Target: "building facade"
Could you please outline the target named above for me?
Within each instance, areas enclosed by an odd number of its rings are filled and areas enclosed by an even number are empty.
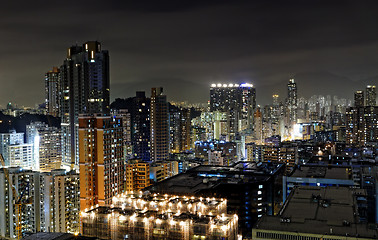
[[[80,162],[80,205],[82,210],[98,204],[102,206],[111,203],[112,197],[123,192],[125,178],[124,169],[123,130],[122,117],[97,115],[79,116]]]

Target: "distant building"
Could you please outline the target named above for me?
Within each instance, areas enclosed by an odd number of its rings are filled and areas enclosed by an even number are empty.
[[[125,171],[124,167],[123,130],[122,118],[115,116],[92,115],[92,116],[79,116],[80,164],[80,200],[81,210],[98,204],[102,206],[111,203],[112,197],[123,192],[124,190]]]
[[[361,146],[374,142],[378,142],[378,107],[369,106],[367,107],[356,107],[348,108],[346,114],[346,143]]]
[[[297,120],[298,101],[297,90],[297,86],[294,79],[290,79],[288,85],[287,84],[288,90],[287,105],[288,109],[288,113],[290,122],[296,122]]]
[[[61,88],[60,87],[60,71],[58,67],[53,67],[53,69],[45,74],[45,97],[46,113],[55,117],[59,117],[60,115]]]
[[[364,91],[358,90],[360,91],[356,91],[354,95],[354,105],[357,109],[359,107],[363,107],[365,106],[364,97]]]
[[[366,88],[366,102],[365,106],[377,106],[376,101],[377,95],[376,90],[376,86],[372,85],[368,85]]]
[[[283,208],[277,216],[263,216],[254,227],[252,233],[252,239],[260,240],[267,239],[296,239],[300,240],[311,239],[318,240],[325,239],[329,240],[348,239],[377,239],[378,233],[376,227],[369,227],[367,223],[363,220],[368,210],[366,203],[366,190],[343,187],[328,187],[324,188],[318,187],[303,186],[295,189],[290,195]]]
[[[237,132],[248,129],[248,130],[252,130],[253,126],[253,114],[255,110],[256,106],[256,90],[252,84],[245,83],[243,84],[212,84],[210,88],[210,111],[212,112],[216,111],[223,112],[227,113],[227,121],[230,140],[232,140]]]

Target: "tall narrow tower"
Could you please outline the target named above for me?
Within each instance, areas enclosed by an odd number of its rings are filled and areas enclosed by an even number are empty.
[[[368,85],[366,88],[366,102],[365,106],[376,106],[376,86],[372,85]]]
[[[294,79],[290,79],[288,85],[288,93],[287,104],[289,112],[289,118],[291,122],[296,122],[297,120],[297,104],[298,106],[297,97],[297,87],[295,82]]]
[[[169,158],[169,143],[170,145],[169,136],[169,117],[168,104],[167,100],[166,95],[163,95],[163,88],[151,88],[151,106],[150,117],[151,127],[150,125],[151,135],[150,139],[151,141],[151,160],[156,161],[161,160],[165,160]]]
[[[360,90],[359,90],[355,92],[354,97],[354,103],[355,107],[364,107],[364,91]]]
[[[59,68],[55,67],[53,67],[53,69],[45,74],[45,98],[46,110],[47,114],[51,115],[55,117],[59,116],[60,106],[60,73]]]
[[[65,164],[77,165],[79,156],[78,143],[78,118],[79,114],[93,114],[98,113],[105,114],[109,114],[109,55],[107,50],[101,50],[101,44],[96,41],[91,41],[79,46],[68,47],[67,56],[60,69],[61,85],[61,108],[62,144],[62,163]]]

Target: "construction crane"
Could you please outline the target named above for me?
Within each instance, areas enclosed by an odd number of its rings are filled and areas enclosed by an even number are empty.
[[[0,154],[0,161],[3,167],[4,173],[10,187],[11,187],[13,196],[13,201],[15,206],[16,224],[16,238],[21,240],[22,236],[21,216],[21,208],[23,204],[29,204],[27,203],[22,203],[22,199],[25,193],[25,191],[29,189],[29,182],[27,185],[25,189],[19,195],[15,187],[11,182],[9,175],[8,169],[5,167],[5,163],[2,154]]]

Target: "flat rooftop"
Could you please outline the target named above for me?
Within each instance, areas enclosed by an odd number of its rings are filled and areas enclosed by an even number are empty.
[[[154,192],[177,193],[195,194],[205,190],[214,188],[220,184],[236,184],[244,182],[261,182],[268,181],[277,171],[284,166],[281,164],[267,164],[269,163],[258,164],[250,162],[239,162],[231,166],[222,166],[202,165],[191,169],[184,173],[179,174],[157,183],[156,184],[145,189]]]
[[[356,236],[370,238],[377,238],[378,232],[376,228],[369,228],[368,223],[359,223],[356,214],[358,215],[358,208],[356,195],[365,194],[364,190],[358,189],[353,189],[345,187],[325,187],[327,188],[305,186],[307,187],[298,187],[292,192],[280,213],[279,216],[263,216],[254,229],[262,229],[274,231],[278,231],[295,232],[326,235],[348,236]]]
[[[330,167],[326,166],[306,166],[302,165],[300,169],[296,169],[292,175],[290,176],[292,177],[305,178],[317,178],[334,179],[349,180],[353,179],[351,178],[352,176],[348,173],[352,170],[351,169],[350,167],[338,167],[334,166]]]

